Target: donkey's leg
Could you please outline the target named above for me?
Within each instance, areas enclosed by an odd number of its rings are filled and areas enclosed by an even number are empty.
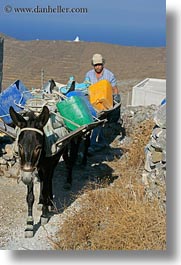
[[[72,178],[72,167],[70,166],[70,162],[69,151],[67,147],[64,149],[63,156],[63,160],[64,160],[67,172],[66,173],[66,182],[63,187],[65,188],[63,189],[69,189],[71,188]]]
[[[65,162],[67,171],[67,181],[65,185],[64,186],[65,189],[70,189],[72,184],[72,173],[73,167],[77,158],[78,150],[78,149],[80,142],[78,138],[77,141],[74,139],[70,142],[70,146],[69,153],[67,149],[63,154],[63,158]]]
[[[48,194],[48,182],[47,184],[46,180],[42,180],[44,181],[41,181],[40,186],[41,186],[40,197],[41,198],[39,202],[40,203],[42,204],[42,212],[40,220],[41,221],[41,225],[45,225],[48,221],[49,217],[49,211],[48,207],[49,203]]]
[[[60,152],[54,156],[50,158],[50,157],[46,159],[45,160],[42,168],[39,169],[40,185],[40,192],[39,203],[44,205],[42,207],[41,224],[45,224],[48,222],[50,215],[49,210],[49,206],[53,207],[53,199],[52,184],[52,180],[55,167],[56,167],[60,157],[62,153]]]
[[[40,178],[40,193],[39,204],[42,204],[42,212],[40,220],[42,225],[46,224],[48,221],[49,217],[49,213],[48,206],[49,205],[48,201],[49,203],[48,196],[49,198],[48,193],[48,180],[45,179],[47,178]]]
[[[25,231],[25,237],[33,237],[34,232],[33,231],[33,222],[34,224],[33,217],[33,213],[32,215],[33,207],[34,199],[33,186],[33,182],[31,183],[27,186],[27,198],[26,196],[28,207],[28,212],[27,225]]]
[[[88,149],[90,145],[90,131],[85,137],[83,144],[84,144],[84,148],[82,162],[81,164],[84,166],[86,166],[87,163]]]
[[[50,169],[44,169],[47,171],[43,172],[42,170],[39,171],[40,181],[40,191],[39,204],[42,204],[42,212],[40,220],[41,220],[41,224],[43,225],[47,223],[49,219],[49,206],[52,206],[53,204],[52,184],[52,179],[53,171]]]

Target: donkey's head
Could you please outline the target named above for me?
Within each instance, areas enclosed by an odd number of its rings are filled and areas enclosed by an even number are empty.
[[[42,111],[39,116],[34,116],[36,115],[32,112],[28,113],[26,119],[21,115],[14,110],[13,107],[10,107],[9,113],[15,125],[20,128],[20,132],[18,138],[18,146],[20,161],[20,165],[22,172],[22,180],[25,184],[29,184],[32,180],[32,173],[38,165],[44,145],[44,135],[43,128],[46,124],[49,118],[49,109],[45,106],[44,106]]]

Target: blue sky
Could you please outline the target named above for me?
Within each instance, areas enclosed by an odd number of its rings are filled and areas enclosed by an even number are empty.
[[[25,1],[19,0],[10,0],[8,1],[0,0],[0,32],[1,32],[21,40],[44,39],[55,40],[73,40],[78,35],[82,41],[91,41],[111,43],[115,44],[133,46],[159,47],[166,45],[166,0],[113,0],[109,1],[101,0],[48,0],[50,1],[42,0],[29,0]],[[48,7],[55,8],[58,6],[62,8],[87,8],[87,13],[41,13],[42,9]],[[32,12],[20,12],[14,12],[18,8],[32,8]]]

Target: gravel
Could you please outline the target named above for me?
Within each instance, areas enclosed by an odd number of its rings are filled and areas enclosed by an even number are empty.
[[[34,214],[35,228],[36,232],[33,238],[28,239],[24,237],[24,229],[26,221],[26,215],[27,209],[25,196],[26,192],[26,188],[23,183],[17,184],[17,180],[13,179],[4,178],[0,177],[0,198],[1,202],[0,211],[0,217],[1,221],[0,230],[0,249],[19,250],[27,249],[30,250],[44,250],[53,249],[47,235],[51,236],[51,233],[55,231],[56,224],[56,220],[58,216],[53,216],[50,221],[50,223],[46,225],[49,232],[48,235],[46,231],[44,227],[39,226],[39,220],[41,212],[37,209],[37,201],[35,201]],[[38,184],[35,184],[35,194],[37,198],[38,192]]]

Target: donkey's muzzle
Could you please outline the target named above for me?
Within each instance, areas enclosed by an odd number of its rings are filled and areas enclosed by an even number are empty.
[[[22,171],[21,174],[21,178],[22,182],[26,185],[28,185],[32,182],[34,178],[33,177],[33,173],[31,172],[26,171]]]

